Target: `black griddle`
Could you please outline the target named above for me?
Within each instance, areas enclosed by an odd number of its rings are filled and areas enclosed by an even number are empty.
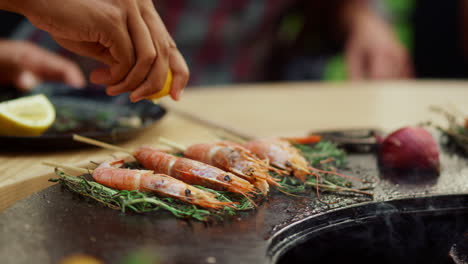
[[[354,230],[341,227],[359,225],[366,230],[366,221],[377,215],[418,212],[443,212],[455,209],[461,211],[461,216],[466,216],[468,209],[468,166],[466,158],[450,154],[443,154],[441,158],[443,166],[442,173],[438,178],[415,184],[397,184],[385,179],[379,181],[377,165],[374,155],[361,153],[349,155],[349,169],[346,173],[367,179],[376,179],[373,201],[364,196],[323,194],[321,198],[330,204],[318,202],[313,192],[306,198],[297,198],[274,192],[256,211],[244,212],[220,222],[206,223],[177,219],[165,212],[156,212],[144,214],[124,213],[106,208],[76,195],[56,185],[32,195],[0,214],[0,251],[1,263],[55,263],[67,256],[80,253],[90,255],[109,263],[121,263],[128,256],[143,249],[158,254],[162,263],[295,263],[292,253],[298,258],[314,254],[313,249],[302,246],[318,235],[335,230],[343,230],[343,235]],[[454,237],[459,237],[461,228],[450,231]],[[321,263],[334,263],[322,258]],[[299,249],[299,253],[294,253],[294,249]],[[340,247],[338,240],[335,246]]]

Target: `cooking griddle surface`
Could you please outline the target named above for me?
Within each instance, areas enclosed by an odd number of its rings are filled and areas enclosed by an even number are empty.
[[[254,211],[241,213],[234,217],[229,217],[220,222],[206,223],[177,219],[165,212],[156,212],[143,214],[125,213],[107,208],[74,194],[58,185],[54,185],[19,202],[0,215],[0,256],[3,263],[56,263],[65,257],[76,254],[84,254],[93,256],[107,263],[122,263],[121,259],[144,248],[160,256],[161,263],[271,263],[268,251],[270,241],[281,229],[306,218],[316,217],[323,220],[323,224],[331,220],[336,209],[353,208],[357,205],[408,197],[429,196],[436,194],[468,193],[468,185],[466,160],[457,156],[442,155],[443,173],[439,178],[416,184],[406,185],[393,183],[387,180],[379,180],[375,157],[369,153],[349,156],[350,171],[346,173],[363,178],[372,178],[376,180],[374,202],[365,196],[322,194],[321,198],[330,204],[318,202],[313,191],[308,197],[298,198],[275,192]]]

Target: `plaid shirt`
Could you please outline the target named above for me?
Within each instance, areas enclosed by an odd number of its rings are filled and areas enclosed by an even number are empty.
[[[161,16],[168,30],[173,37],[186,60],[191,71],[190,85],[203,85],[259,81],[265,79],[265,61],[271,53],[275,31],[275,23],[285,10],[296,1],[277,0],[160,0],[155,3],[156,8]],[[99,65],[95,62],[72,54],[59,47],[48,34],[33,27],[29,22],[25,21],[13,36],[14,39],[28,40],[68,57],[78,62],[86,74]]]

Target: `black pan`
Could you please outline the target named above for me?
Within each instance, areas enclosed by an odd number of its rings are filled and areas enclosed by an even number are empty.
[[[107,96],[102,88],[94,87],[89,87],[79,90],[65,85],[48,83],[36,88],[32,94],[44,93],[50,100],[56,109],[57,118],[53,126],[42,135],[37,137],[20,137],[0,136],[0,149],[8,151],[46,151],[85,147],[86,145],[71,139],[74,133],[104,141],[114,143],[120,142],[134,137],[143,130],[163,117],[166,112],[164,108],[149,101],[143,101],[136,103],[130,103],[127,94],[113,97]],[[10,91],[1,95],[0,100],[7,100],[19,96],[14,92]]]

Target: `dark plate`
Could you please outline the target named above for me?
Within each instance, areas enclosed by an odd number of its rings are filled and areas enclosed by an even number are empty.
[[[79,90],[60,84],[44,84],[34,90],[34,94],[41,93],[45,94],[55,106],[57,118],[53,126],[42,135],[37,137],[18,137],[0,136],[0,146],[2,150],[17,151],[46,151],[85,147],[86,145],[71,139],[74,133],[104,141],[114,143],[120,142],[135,137],[140,132],[160,119],[165,115],[166,110],[162,107],[149,101],[143,101],[136,103],[131,103],[126,94],[114,97],[107,96],[102,88],[90,87]],[[2,100],[10,99],[18,95],[13,92],[2,95]]]

